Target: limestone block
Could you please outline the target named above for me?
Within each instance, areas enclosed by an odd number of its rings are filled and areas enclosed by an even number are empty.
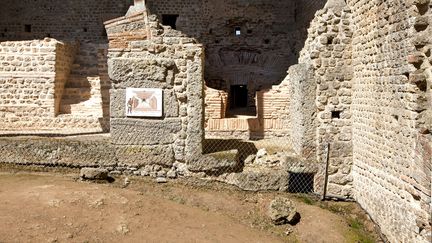
[[[80,178],[84,180],[107,180],[108,178],[108,170],[99,168],[82,168],[80,172]]]
[[[119,163],[126,164],[132,166],[141,167],[147,165],[161,165],[165,167],[171,167],[175,161],[174,158],[174,152],[172,146],[168,145],[146,146],[138,146],[116,146],[116,157]]]
[[[168,70],[174,68],[175,62],[168,60],[159,60],[136,58],[112,58],[108,60],[108,72],[109,76],[113,82],[115,88],[119,89],[130,88],[161,88],[172,87],[173,83],[172,75],[170,78]]]
[[[268,210],[268,214],[270,218],[275,225],[280,225],[288,223],[293,225],[297,223],[300,219],[300,214],[298,213],[296,208],[294,202],[287,198],[278,197],[270,203]]]
[[[193,172],[205,172],[211,174],[218,174],[226,172],[238,170],[240,167],[240,160],[238,150],[232,150],[230,151],[225,151],[208,154],[201,156],[197,158],[193,162],[189,161],[188,169]]]
[[[111,127],[112,143],[118,145],[143,145],[172,144],[175,140],[175,134],[181,131],[181,119],[148,120],[136,119],[121,119],[115,118],[111,120]]]
[[[287,191],[289,187],[289,174],[286,170],[282,170],[268,169],[263,168],[261,169],[249,169],[244,171],[240,173],[234,173],[227,175],[224,181],[229,184],[235,185],[244,190],[251,191]]]

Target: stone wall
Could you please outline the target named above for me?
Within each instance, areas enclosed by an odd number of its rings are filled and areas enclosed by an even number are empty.
[[[77,119],[76,115],[64,115],[63,102],[64,94],[68,95],[68,86],[70,75],[78,47],[74,44],[70,44],[47,38],[43,40],[7,42],[0,42],[0,58],[1,62],[0,71],[0,121],[2,133],[27,132],[78,132],[101,131],[100,116],[96,116]],[[98,105],[102,110],[102,104]]]
[[[55,83],[56,51],[57,45],[63,45],[55,40],[47,40],[41,41],[5,42],[1,42],[0,47],[0,56],[1,64],[0,69],[1,98],[2,116],[3,122],[18,122],[22,117],[41,116],[54,117],[56,113],[55,106]]]
[[[317,121],[316,139],[317,153],[317,160],[326,164],[327,150],[327,144],[329,144],[329,185],[328,190],[329,194],[347,197],[352,197],[352,178],[351,174],[352,162],[352,123],[351,119],[352,87],[351,44],[353,32],[351,26],[351,10],[344,4],[341,6],[326,6],[324,9],[317,12],[309,30],[309,34],[300,59],[300,63],[306,63],[315,69],[314,81],[317,85],[316,95]]]
[[[72,66],[75,57],[76,51],[76,47],[73,45],[69,45],[57,45],[55,52],[55,76],[54,87],[55,111],[55,115],[59,115],[61,102],[64,92],[66,83],[67,83]],[[32,74],[37,75],[37,72]]]
[[[144,10],[106,23],[110,45],[108,59],[109,74],[112,81],[111,100],[111,129],[112,143],[125,148],[135,146],[149,150],[157,150],[161,152],[154,159],[155,163],[164,158],[164,165],[171,164],[175,162],[191,163],[202,155],[204,94],[203,87],[203,50],[201,45],[194,44],[193,40],[187,37],[182,37],[181,33],[162,27],[154,16],[148,16]],[[126,116],[125,103],[126,88],[159,88],[163,90],[163,116],[159,118],[132,118]],[[168,159],[167,155],[171,155]]]
[[[206,87],[205,94],[205,118],[207,123],[209,119],[221,119],[225,118],[227,110],[228,100],[228,95],[226,92],[219,90]]]
[[[290,67],[287,78],[285,79],[289,80],[290,102],[288,109],[290,117],[290,138],[292,147],[295,153],[304,158],[314,161],[316,160],[316,149],[317,145],[316,136],[317,123],[315,102],[316,98],[317,82],[316,84],[314,69],[309,64],[299,64]]]
[[[1,4],[2,13],[0,16],[0,41],[9,40],[21,40],[42,39],[46,37],[50,37],[62,40],[74,40],[106,43],[106,35],[103,22],[124,15],[133,1],[129,0],[114,1],[112,0],[103,0],[95,1],[79,0],[61,1],[63,2],[48,0],[23,0],[19,1],[11,0],[3,0]]]
[[[190,1],[172,0],[148,0],[147,3],[150,13],[158,15],[160,20],[164,14],[178,15],[176,28],[185,34],[196,39],[205,46],[206,55],[205,78],[207,83],[210,87],[212,80],[225,80],[230,85],[248,85],[251,89],[252,97],[256,96],[254,90],[267,89],[281,82],[285,78],[288,67],[296,63],[301,49],[306,38],[306,30],[315,11],[323,7],[326,2],[321,0],[298,1],[254,0],[256,1],[228,0],[203,1],[197,0]],[[237,27],[242,32],[239,37],[234,34]],[[251,99],[251,106],[255,102]]]
[[[428,12],[429,1],[401,1],[397,0],[382,1],[348,0],[348,4],[353,12],[354,33],[352,46],[353,84],[352,105],[353,135],[353,181],[355,198],[381,227],[382,231],[391,242],[431,242],[431,199],[430,172],[431,166],[430,147],[424,139],[429,136],[421,117],[424,112],[432,108],[425,103],[427,88],[417,84],[425,81],[421,64],[412,55],[418,53],[417,57],[424,58],[426,53],[430,53],[430,49],[425,47],[427,38],[420,38],[415,23],[422,19],[421,15]],[[413,2],[419,2],[418,6],[412,5]]]

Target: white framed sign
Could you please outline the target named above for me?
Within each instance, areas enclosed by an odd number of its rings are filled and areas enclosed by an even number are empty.
[[[163,117],[163,93],[162,89],[142,88],[126,88],[126,116],[131,117]]]

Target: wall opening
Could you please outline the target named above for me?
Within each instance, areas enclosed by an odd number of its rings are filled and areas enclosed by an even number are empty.
[[[309,193],[313,192],[314,184],[314,174],[312,173],[296,173],[290,172],[289,185],[288,192],[293,193]]]
[[[332,113],[332,118],[335,119],[340,119],[341,115],[341,111],[332,111],[331,115]]]
[[[246,85],[233,85],[232,87],[231,85],[230,100],[230,107],[231,109],[246,108],[248,103],[248,89]]]
[[[236,27],[235,30],[235,35],[237,36],[241,36],[241,27]]]
[[[24,24],[24,31],[28,33],[32,32],[32,26],[30,24],[26,24],[25,26]]]
[[[178,14],[163,14],[162,17],[162,24],[168,26],[169,26],[173,29],[176,29],[176,26],[177,20],[179,16]]]

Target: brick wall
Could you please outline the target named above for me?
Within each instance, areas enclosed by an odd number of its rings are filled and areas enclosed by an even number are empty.
[[[430,160],[427,156],[425,146],[419,146],[421,112],[431,108],[424,105],[425,92],[415,84],[417,68],[407,61],[410,54],[418,52],[425,44],[416,43],[416,32],[413,25],[423,9],[413,6],[411,1],[401,1],[395,0],[383,1],[349,0],[348,3],[353,12],[354,35],[352,47],[353,66],[354,70],[352,115],[353,125],[353,174],[356,200],[369,212],[371,216],[381,227],[382,231],[391,242],[431,242],[430,201],[431,197],[430,182]],[[429,182],[422,180],[429,177]]]

